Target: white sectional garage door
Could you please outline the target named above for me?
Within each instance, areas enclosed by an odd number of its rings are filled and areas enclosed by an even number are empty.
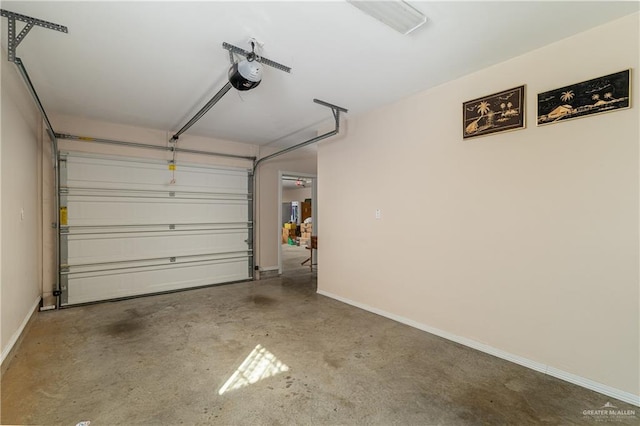
[[[171,184],[172,174],[167,163],[124,158],[100,157],[68,153],[60,155],[60,260],[62,305],[78,304],[250,279],[252,275],[252,234],[250,181],[248,169],[215,168],[208,166],[179,164],[175,172],[176,183]]]

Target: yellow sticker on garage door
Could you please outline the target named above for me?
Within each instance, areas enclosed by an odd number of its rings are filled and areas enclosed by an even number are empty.
[[[60,225],[66,226],[68,220],[67,207],[61,207],[60,210]]]

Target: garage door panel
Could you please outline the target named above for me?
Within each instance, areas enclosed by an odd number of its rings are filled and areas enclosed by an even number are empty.
[[[71,227],[77,226],[144,225],[156,224],[158,225],[184,223],[235,223],[248,221],[247,201],[231,200],[233,201],[213,200],[182,199],[146,198],[125,198],[83,197],[67,196],[67,225]]]
[[[245,230],[252,227],[252,222],[241,222],[237,223],[221,223],[177,224],[173,225],[161,224],[157,225],[151,224],[132,225],[122,226],[75,226],[70,228],[63,226],[63,233],[76,235],[89,234],[106,234],[122,232],[139,232],[143,233],[152,232],[163,232],[168,229],[178,231],[196,231],[200,232],[217,231],[222,231]]]
[[[69,274],[87,273],[94,274],[112,273],[114,271],[121,271],[132,270],[137,268],[166,267],[181,267],[196,263],[219,261],[235,261],[239,259],[251,259],[251,253],[247,251],[242,252],[232,252],[213,254],[190,255],[178,257],[166,257],[147,259],[135,259],[109,263],[89,264],[79,264],[66,267],[64,273]]]
[[[233,261],[226,261],[158,267],[153,267],[112,271],[99,273],[82,273],[66,275],[68,289],[68,298],[67,303],[71,305],[75,304],[155,293],[222,283],[244,280],[248,279],[248,259],[238,259]]]
[[[213,169],[209,167],[191,165],[187,166],[177,165],[175,174],[169,169],[167,163],[136,161],[132,169],[132,161],[122,160],[72,156],[67,156],[67,186],[75,188],[111,189],[133,188],[142,190],[220,193],[247,194],[248,184],[246,171],[241,171],[230,169]],[[176,178],[176,184],[169,184],[174,177]]]
[[[84,197],[121,198],[135,198],[142,199],[151,198],[166,199],[170,201],[178,199],[210,200],[239,201],[246,201],[248,196],[246,193],[241,194],[227,193],[198,192],[188,191],[178,191],[174,188],[159,191],[153,190],[119,189],[89,188],[67,188],[66,192],[67,196],[71,196],[77,199]]]
[[[60,205],[65,211],[60,226],[62,302],[68,305],[251,279],[253,267],[252,211],[248,169],[234,169],[197,165],[179,164],[175,175],[168,170],[167,163],[158,161],[68,153],[60,157]],[[174,176],[177,183],[168,184]]]
[[[123,262],[133,259],[150,259],[236,252],[248,252],[248,229],[233,231],[188,231],[140,232],[127,233],[123,232],[68,235],[68,265],[78,265]]]

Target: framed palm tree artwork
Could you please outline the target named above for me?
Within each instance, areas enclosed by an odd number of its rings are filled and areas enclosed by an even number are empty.
[[[544,125],[586,116],[625,109],[630,107],[630,69],[541,93],[537,95],[537,125]]]
[[[511,130],[521,129],[525,127],[525,85],[517,87],[497,93],[472,100],[463,103],[463,139],[466,139]]]

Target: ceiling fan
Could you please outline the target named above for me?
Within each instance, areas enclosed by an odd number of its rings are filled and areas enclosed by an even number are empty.
[[[292,68],[261,56],[256,53],[256,45],[262,45],[254,37],[249,40],[251,48],[251,52],[223,41],[222,47],[228,51],[231,64],[228,74],[228,81],[197,113],[177,132],[172,136],[170,142],[174,142],[178,140],[179,136],[187,130],[201,118],[233,87],[240,91],[248,91],[258,86],[262,79],[263,65],[267,65],[285,72],[290,73]],[[234,54],[245,57],[239,61],[235,61]]]

